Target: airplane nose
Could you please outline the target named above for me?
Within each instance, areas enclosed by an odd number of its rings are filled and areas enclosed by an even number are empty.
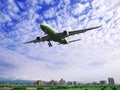
[[[40,28],[43,30],[45,26],[44,24],[40,24]]]
[[[40,24],[40,27],[44,27],[44,25],[42,24]]]
[[[40,28],[43,30],[47,29],[45,28],[49,26],[45,23],[41,23],[43,24],[40,24]]]

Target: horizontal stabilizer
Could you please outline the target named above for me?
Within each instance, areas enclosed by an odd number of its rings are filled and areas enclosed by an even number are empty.
[[[79,41],[82,39],[78,39],[76,40],[69,41],[69,43]]]

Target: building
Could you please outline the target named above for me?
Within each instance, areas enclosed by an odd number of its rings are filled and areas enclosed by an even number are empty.
[[[73,81],[68,81],[66,84],[66,85],[71,86],[76,86],[77,84],[77,82],[75,81],[71,82]]]
[[[95,86],[99,84],[95,81],[92,82],[84,84],[90,86]]]
[[[77,84],[76,80],[75,82],[74,80],[73,85],[76,86]]]
[[[114,79],[112,78],[108,78],[108,85],[115,85]]]
[[[107,85],[107,81],[105,80],[101,80],[100,83],[100,85]]]
[[[68,86],[72,86],[74,84],[70,81],[68,81],[67,84]]]
[[[95,81],[94,80],[91,84],[91,85],[95,86],[93,85],[97,85],[99,84]]]
[[[84,86],[86,84],[82,83],[78,83],[79,86]]]
[[[65,80],[61,79],[59,82],[60,87],[61,86],[64,86],[65,84]]]
[[[49,83],[50,86],[55,86],[55,81],[53,80],[52,79]]]
[[[39,80],[38,80],[34,82],[33,81],[32,85],[39,86],[45,86],[45,81]]]

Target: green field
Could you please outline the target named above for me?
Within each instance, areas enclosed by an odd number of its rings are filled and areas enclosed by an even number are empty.
[[[8,87],[4,88],[6,87],[0,88],[0,90],[120,90],[120,86],[86,86],[82,87],[84,86],[81,86],[77,87],[14,87],[10,88]]]

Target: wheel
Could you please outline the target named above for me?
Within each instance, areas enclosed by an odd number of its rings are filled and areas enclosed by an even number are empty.
[[[52,44],[50,42],[48,43],[49,47],[52,47]]]

